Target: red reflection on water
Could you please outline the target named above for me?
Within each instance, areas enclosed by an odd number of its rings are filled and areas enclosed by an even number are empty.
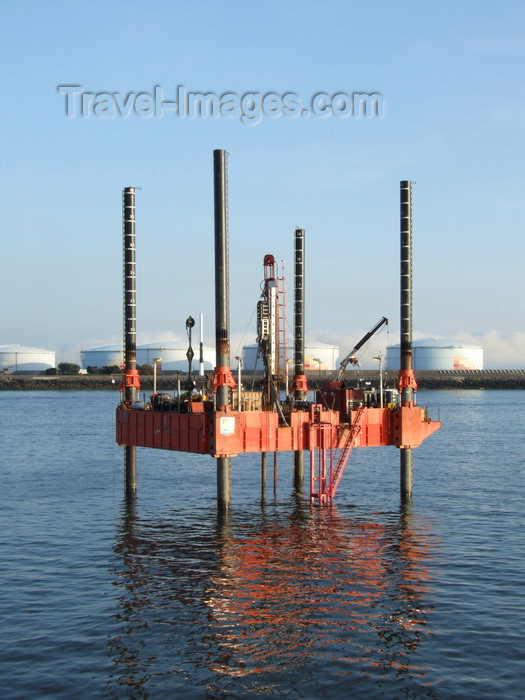
[[[146,652],[150,624],[161,625],[165,645],[176,650],[185,674],[201,679],[203,667],[220,678],[268,676],[296,669],[315,669],[314,674],[373,675],[378,678],[401,674],[422,684],[426,669],[410,659],[428,633],[427,627],[430,574],[428,567],[435,546],[422,523],[413,524],[411,513],[378,514],[375,521],[340,516],[336,506],[329,509],[312,508],[300,501],[291,515],[267,508],[251,522],[245,518],[228,515],[221,520],[217,534],[205,527],[206,541],[188,541],[188,531],[176,531],[170,526],[137,524],[133,508],[127,509],[115,551],[122,557],[123,568],[115,573],[115,585],[123,587],[116,618],[123,630],[108,643],[117,671],[116,684],[146,687],[154,676],[174,674],[171,658]],[[190,619],[172,618],[173,610],[192,609]],[[200,591],[200,599],[195,600],[194,591]]]
[[[211,579],[205,598],[210,611],[207,639],[217,647],[208,657],[209,667],[220,674],[243,675],[274,671],[289,664],[303,663],[310,657],[325,658],[330,663],[388,666],[420,674],[423,670],[402,659],[418,647],[425,632],[427,611],[421,607],[421,599],[428,590],[429,571],[423,566],[432,549],[424,534],[410,530],[407,516],[401,515],[393,526],[339,517],[336,508],[326,511],[312,510],[309,518],[300,525],[293,521],[287,526],[269,524],[257,532],[234,536],[228,523],[223,526],[219,571]],[[341,655],[339,651],[350,646],[361,652],[353,656]]]

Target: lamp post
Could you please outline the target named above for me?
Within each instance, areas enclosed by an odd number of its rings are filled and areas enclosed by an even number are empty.
[[[379,384],[380,404],[380,408],[383,408],[383,384],[382,361],[382,354],[380,351],[377,356],[371,358],[379,362]]]
[[[293,358],[291,358],[286,360],[285,365],[285,385],[286,397],[288,400],[289,394],[289,364],[294,362]]]
[[[177,409],[180,414],[181,396],[181,388],[180,371],[176,371],[177,377]]]
[[[237,381],[238,391],[238,411],[241,411],[242,392],[241,381],[242,359],[239,355],[234,358],[238,361],[237,369],[238,377]]]
[[[153,393],[156,394],[157,376],[157,363],[162,362],[162,358],[157,358],[153,360],[154,379],[153,384]]]

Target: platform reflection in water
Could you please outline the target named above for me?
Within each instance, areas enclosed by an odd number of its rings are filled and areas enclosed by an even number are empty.
[[[311,508],[303,498],[291,498],[289,503],[217,516],[212,507],[189,519],[141,519],[137,503],[127,500],[114,549],[123,564],[111,573],[119,590],[118,633],[110,639],[108,652],[116,667],[108,683],[113,692],[133,686],[137,692],[184,691],[185,698],[205,692],[237,698],[248,692],[276,692],[285,685],[288,694],[301,697],[335,697],[352,689],[377,696],[387,675],[390,694],[395,687],[411,694],[418,688],[432,698],[431,685],[440,681],[418,664],[417,651],[428,632],[427,622],[433,606],[428,565],[437,546],[424,522],[414,519],[410,510],[366,516],[346,507],[344,514],[335,507],[328,509]]]

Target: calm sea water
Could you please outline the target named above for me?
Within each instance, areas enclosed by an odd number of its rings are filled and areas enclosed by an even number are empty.
[[[414,504],[405,510],[399,504],[399,452],[394,448],[359,449],[352,453],[332,508],[310,508],[307,495],[294,492],[290,454],[279,455],[274,489],[273,460],[269,458],[265,501],[261,500],[260,456],[243,456],[233,460],[233,510],[227,518],[218,518],[215,505],[215,462],[212,458],[138,449],[139,488],[136,500],[127,503],[123,494],[123,451],[114,442],[114,413],[118,392],[0,392],[1,478],[0,662],[1,698],[204,698],[268,696],[299,698],[522,698],[525,679],[523,513],[525,392],[518,391],[419,392],[418,404],[429,405],[445,426],[414,452]]]

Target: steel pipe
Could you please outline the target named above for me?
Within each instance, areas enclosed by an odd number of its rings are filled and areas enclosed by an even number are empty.
[[[413,322],[412,315],[412,183],[408,181],[401,181],[400,186],[400,359],[399,388],[401,395],[401,406],[409,407],[414,405],[415,392],[417,385],[413,370],[412,329]],[[412,448],[400,448],[400,489],[402,501],[406,502],[412,499]]]
[[[216,333],[216,365],[215,372],[216,406],[217,410],[226,410],[230,403],[230,388],[234,383],[231,374],[230,361],[229,314],[229,275],[228,242],[227,181],[227,153],[223,150],[214,150],[213,156],[214,170],[214,214],[215,236],[215,311]],[[228,510],[231,503],[231,458],[218,456],[217,461],[217,489],[218,509],[223,510]]]
[[[304,361],[305,309],[305,230],[298,227],[295,231],[294,246],[295,269],[294,276],[294,356],[295,372],[293,396],[296,401],[303,401],[306,396],[307,386]],[[304,451],[294,451],[294,482],[296,488],[300,488],[304,478]]]
[[[136,273],[135,250],[135,187],[126,187],[123,191],[123,284],[124,292],[123,296],[124,334],[124,367],[125,371],[122,388],[124,401],[131,403],[137,399],[137,393],[139,384],[136,359]],[[126,446],[124,450],[125,478],[126,493],[131,494],[136,491],[137,479],[136,446]]]

